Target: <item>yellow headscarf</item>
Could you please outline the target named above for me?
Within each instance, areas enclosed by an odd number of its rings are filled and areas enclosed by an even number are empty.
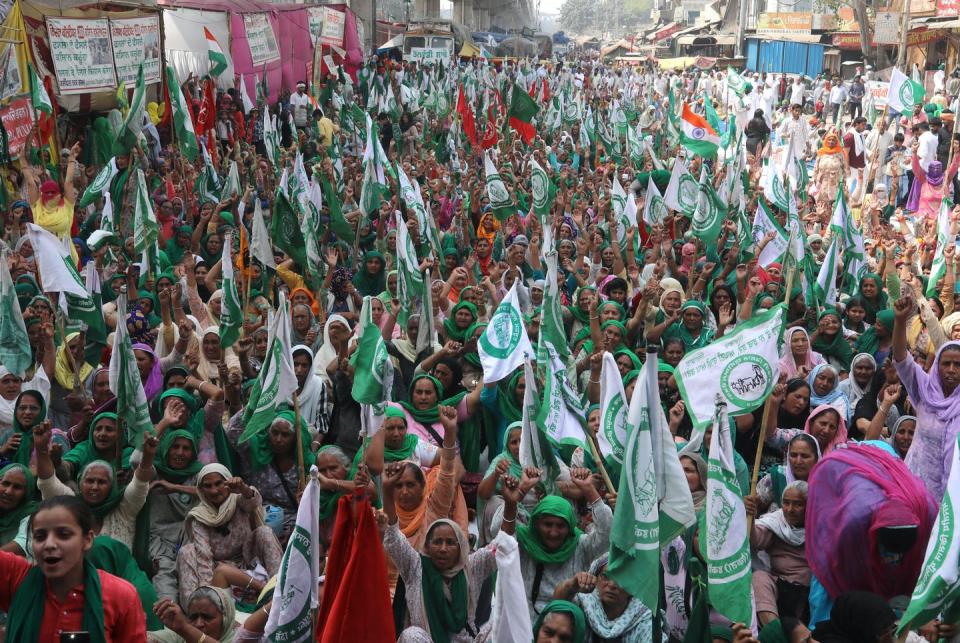
[[[55,368],[55,379],[65,390],[72,391],[74,387],[74,372],[71,368],[70,363],[70,359],[67,354],[69,343],[79,336],[80,332],[74,332],[67,335],[64,342],[57,350]],[[85,362],[79,363],[79,383],[83,384],[94,368]]]

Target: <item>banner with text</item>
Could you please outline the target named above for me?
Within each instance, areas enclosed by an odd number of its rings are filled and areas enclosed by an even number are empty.
[[[439,62],[444,63],[448,62],[450,57],[450,52],[445,48],[413,47],[406,58],[422,65],[431,65]]]
[[[159,82],[160,78],[160,53],[159,22],[158,16],[147,16],[143,17],[110,20],[110,30],[116,73],[119,82],[126,82],[128,87],[132,87],[136,80],[139,66],[143,61],[145,82],[149,84]]]
[[[0,80],[0,100],[5,100],[20,93],[23,89],[23,81],[21,77],[17,47],[11,44],[7,46],[0,55],[0,75],[2,75],[2,80]]]
[[[50,50],[60,91],[64,95],[93,92],[115,88],[117,84],[115,74],[113,54],[110,43],[110,27],[108,19],[90,19],[46,17],[46,21]]]
[[[32,108],[29,97],[22,97],[12,101],[9,105],[0,110],[0,118],[8,135],[9,155],[11,159],[16,158],[20,153],[26,143],[33,125]]]
[[[320,40],[322,44],[330,45],[342,48],[344,40],[345,13],[330,8],[324,7],[323,12],[321,35]]]
[[[253,65],[259,65],[280,59],[280,54],[275,35],[267,14],[263,13],[255,13],[243,15],[245,31]]]

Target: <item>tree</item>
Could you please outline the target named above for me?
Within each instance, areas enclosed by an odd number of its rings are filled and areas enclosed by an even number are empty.
[[[560,11],[560,21],[564,29],[578,33],[587,33],[593,30],[597,22],[598,14],[598,2],[595,0],[565,0],[561,6]]]

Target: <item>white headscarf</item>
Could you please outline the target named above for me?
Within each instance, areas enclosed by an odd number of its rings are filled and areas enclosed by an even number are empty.
[[[7,400],[0,395],[0,429],[10,428],[13,424],[14,410],[18,394],[11,400]],[[0,365],[0,379],[11,373],[7,367]]]
[[[877,368],[876,361],[873,356],[867,353],[858,353],[851,361],[849,377],[839,384],[839,389],[846,394],[850,402],[850,408],[855,409],[858,403],[864,396],[869,385],[869,380],[866,387],[861,387],[853,375],[853,371],[859,361],[868,361],[872,363],[875,372]]]
[[[223,526],[232,520],[236,512],[240,498],[239,494],[231,493],[218,508],[209,503],[201,492],[199,496],[199,504],[188,513],[184,521],[185,533],[189,539],[193,540],[193,532],[192,528],[194,521],[206,526],[215,528]],[[225,480],[229,480],[233,477],[230,471],[224,465],[217,463],[211,463],[204,466],[197,475],[197,486],[200,487],[204,478],[208,475],[215,474],[220,474]],[[261,504],[256,514],[262,524],[264,513]]]
[[[351,326],[345,317],[335,314],[329,317],[324,325],[323,336],[323,343],[318,350],[313,361],[314,373],[321,378],[327,383],[330,383],[330,379],[326,369],[333,360],[337,358],[337,352],[330,338],[330,328],[333,323],[337,322],[341,324],[349,331]]]
[[[309,347],[303,344],[298,344],[292,348],[292,355],[302,351],[307,354],[312,362],[302,389],[297,396],[302,419],[307,423],[308,429],[314,437],[317,433],[317,419],[322,412],[327,410],[320,408],[320,399],[325,382],[312,370],[315,359],[313,352]]]

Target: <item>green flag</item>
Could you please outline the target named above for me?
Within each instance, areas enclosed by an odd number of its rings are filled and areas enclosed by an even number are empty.
[[[298,219],[288,198],[281,190],[277,190],[271,220],[271,236],[274,245],[282,250],[301,266],[306,266],[307,262],[305,248],[305,241],[301,232]]]
[[[945,623],[956,623],[960,617],[960,548],[958,533],[960,529],[960,480],[960,445],[954,443],[951,469],[943,498],[927,543],[923,565],[909,604],[903,614],[897,632],[898,638],[907,630],[938,619]]]
[[[110,186],[114,178],[119,172],[116,162],[116,158],[112,158],[109,163],[104,166],[84,192],[81,198],[76,205],[79,208],[85,208],[90,204],[101,198],[104,194],[109,192]]]
[[[406,297],[401,297],[402,303],[405,298],[422,298],[424,290],[426,286],[420,269],[415,247],[406,224],[398,211],[395,215],[397,234],[396,242],[397,264],[399,282],[403,287],[403,293]]]
[[[505,186],[500,174],[487,153],[484,153],[484,159],[485,179],[487,195],[496,218],[502,221],[512,216],[518,214],[513,199]]]
[[[543,431],[539,430],[536,419],[540,411],[540,400],[534,372],[530,362],[524,359],[523,364],[525,384],[522,413],[519,460],[522,467],[535,467],[542,472],[541,479],[548,494],[557,494],[558,490],[556,482],[566,468],[563,462],[554,452],[553,447]]]
[[[138,68],[138,72],[133,96],[123,126],[124,132],[128,131],[135,137],[139,135],[143,128],[144,116],[146,105],[146,98],[145,100],[146,88],[144,78],[143,62],[141,62]],[[135,138],[131,142],[135,145]]]
[[[711,178],[704,167],[701,171],[698,202],[691,221],[691,229],[694,235],[705,242],[708,246],[716,242],[727,213],[727,208],[714,189]]]
[[[358,329],[359,343],[350,358],[350,363],[355,373],[351,394],[354,400],[362,404],[379,405],[389,398],[392,387],[393,367],[380,328],[372,320],[371,297],[366,296],[363,302]]]
[[[223,244],[221,263],[223,296],[219,326],[220,347],[225,348],[232,346],[238,338],[243,324],[243,310],[234,276],[234,264],[231,256],[232,242],[232,232],[227,232]]]
[[[194,162],[199,152],[197,139],[190,110],[179,84],[177,83],[173,67],[168,65],[166,69],[166,82],[172,108],[172,118],[177,144],[182,155],[190,162]]]
[[[294,371],[290,338],[289,308],[285,295],[281,290],[278,309],[268,329],[267,351],[260,371],[252,387],[248,401],[244,409],[243,424],[245,428],[239,439],[241,444],[271,425],[276,416],[278,409],[282,404],[287,404],[297,388],[297,379]]]
[[[726,82],[728,88],[739,96],[743,96],[746,89],[746,82],[733,68],[728,66],[728,69],[726,75]]]
[[[626,427],[627,434],[617,496],[618,500],[611,527],[608,576],[656,615],[661,591],[660,550],[696,520],[689,487],[683,485],[685,478],[659,397],[656,353],[648,353],[631,398]]]
[[[149,413],[149,408],[141,379],[136,357],[133,350],[126,324],[117,324],[115,332],[109,367],[109,387],[116,397],[118,417],[126,427],[127,441],[137,449],[141,448],[144,434],[154,428]],[[127,295],[123,291],[117,300],[118,310],[127,310]]]
[[[719,399],[712,431],[708,461],[708,476],[706,488],[706,511],[701,514],[699,531],[701,542],[700,549],[706,562],[710,603],[716,611],[731,621],[750,624],[754,614],[752,597],[750,548],[746,514],[735,470],[734,453],[726,404]]]
[[[538,216],[542,225],[546,224],[551,208],[556,197],[557,191],[555,184],[551,181],[545,171],[535,159],[531,158],[531,167],[530,184],[533,200],[534,211]]]
[[[22,314],[12,279],[8,267],[6,250],[0,253],[0,363],[4,366],[14,375],[22,379],[33,362],[32,353]]]
[[[141,253],[150,248],[157,242],[159,231],[158,223],[152,205],[152,201],[146,183],[145,176],[142,170],[138,168],[136,176],[136,191],[133,229],[134,235],[134,248],[137,253]]]
[[[571,357],[569,344],[566,340],[566,334],[562,311],[558,281],[558,262],[557,253],[551,248],[544,257],[547,269],[541,313],[540,331],[538,335],[537,360],[545,363],[547,353],[546,344],[551,344],[556,350],[559,357],[565,364],[569,364]]]
[[[951,225],[950,216],[953,204],[948,198],[944,197],[941,202],[937,220],[937,247],[927,283],[926,297],[936,297],[938,292],[938,283],[946,273],[946,262],[944,254],[944,249],[955,241],[951,233]]]
[[[45,113],[49,116],[53,114],[53,106],[49,95],[41,80],[38,76],[32,64],[27,63],[28,70],[31,101],[35,110]]]

